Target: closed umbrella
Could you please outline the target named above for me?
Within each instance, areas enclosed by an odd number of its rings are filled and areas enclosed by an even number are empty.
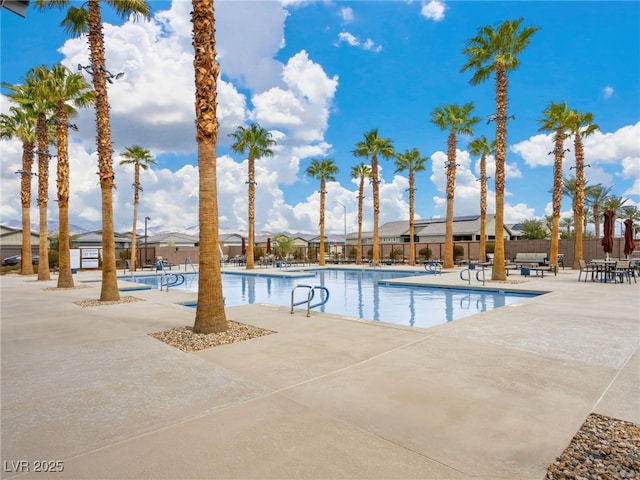
[[[606,210],[603,215],[604,215],[604,224],[603,231],[604,235],[601,241],[602,246],[607,258],[608,259],[613,250],[613,233],[615,216],[615,212],[612,210]]]
[[[242,237],[241,246],[241,251],[242,255],[245,255],[246,253],[246,246],[245,239],[246,238]]]
[[[633,237],[633,219],[627,219],[624,221],[625,227],[625,231],[624,235],[625,239],[624,248],[624,253],[627,258],[632,254],[635,249],[635,243]]]
[[[267,255],[270,255],[271,253],[271,238],[269,237],[267,238],[267,242],[266,251]]]

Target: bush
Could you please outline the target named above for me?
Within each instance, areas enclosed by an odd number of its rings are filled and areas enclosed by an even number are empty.
[[[432,254],[432,252],[430,248],[426,247],[421,249],[418,252],[420,258],[424,260],[428,260],[431,258]]]
[[[49,268],[52,269],[56,267],[58,267],[59,255],[59,254],[58,250],[49,250],[48,255],[49,264]]]
[[[464,248],[460,245],[454,244],[453,249],[454,260],[458,260],[464,257],[465,251],[464,253]]]
[[[487,254],[490,253],[492,254],[495,253],[495,244],[493,243],[486,243],[485,247],[485,251]]]
[[[399,248],[395,249],[394,248],[390,254],[389,253],[389,258],[393,260],[401,260],[403,257],[403,250]]]

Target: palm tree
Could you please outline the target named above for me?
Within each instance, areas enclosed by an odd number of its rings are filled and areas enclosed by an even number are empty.
[[[70,253],[69,224],[69,174],[68,137],[69,119],[77,114],[76,107],[81,108],[92,104],[95,98],[93,93],[82,75],[72,73],[60,63],[52,67],[49,78],[50,82],[48,90],[51,96],[51,100],[55,102],[55,116],[54,120],[56,132],[57,156],[57,196],[59,212],[59,245],[58,249],[59,263],[58,288],[72,288],[74,284],[71,268]]]
[[[364,141],[358,142],[352,154],[357,157],[361,157],[370,158],[371,164],[371,179],[373,194],[373,238],[372,265],[377,266],[379,262],[379,214],[380,210],[379,187],[378,156],[379,155],[386,159],[394,156],[395,154],[392,140],[380,137],[377,129],[372,129],[371,131],[364,133]]]
[[[612,187],[605,187],[600,184],[597,184],[590,187],[588,191],[585,191],[586,201],[592,211],[595,229],[595,237],[600,239],[600,213],[604,208],[604,204],[610,194]]]
[[[156,165],[156,161],[152,158],[149,150],[137,145],[126,147],[125,153],[121,154],[124,160],[120,161],[120,165],[130,164],[134,164],[134,180],[133,187],[134,191],[133,218],[132,237],[130,261],[130,269],[136,272],[136,243],[137,209],[139,201],[139,192],[143,190],[140,184],[140,169],[147,170],[150,165]]]
[[[468,103],[462,106],[455,104],[449,104],[438,107],[433,110],[431,116],[431,122],[438,126],[441,130],[449,132],[447,144],[447,182],[446,191],[447,201],[445,245],[443,268],[454,268],[453,227],[453,212],[455,188],[456,165],[456,146],[458,134],[473,135],[473,126],[479,122],[479,118],[470,116],[474,108],[473,103]]]
[[[335,181],[336,177],[335,176],[338,172],[338,168],[332,159],[325,159],[323,160],[312,160],[311,164],[306,170],[306,174],[312,177],[320,180],[320,218],[319,222],[320,230],[319,263],[320,267],[325,265],[325,244],[324,240],[325,218],[325,209],[326,181]]]
[[[570,217],[565,217],[561,218],[560,223],[560,227],[564,228],[565,230],[564,234],[560,233],[563,238],[569,238],[573,237],[571,228],[576,226],[575,225],[574,219],[571,215]]]
[[[562,177],[562,185],[561,187],[562,195],[570,198],[572,202],[573,222],[576,223],[576,219],[577,217],[575,211],[576,211],[577,193],[577,181],[576,177]]]
[[[18,172],[21,176],[22,237],[21,260],[21,275],[33,275],[31,240],[31,222],[30,217],[31,191],[32,169],[36,138],[36,117],[33,111],[27,107],[19,108],[12,105],[9,109],[10,114],[0,114],[0,139],[18,138],[22,143],[22,169]]]
[[[363,212],[364,188],[364,184],[365,178],[371,178],[371,167],[363,162],[351,168],[351,177],[359,180],[358,197],[358,236],[356,252],[356,264],[362,264],[362,234]]]
[[[276,144],[271,135],[272,134],[255,123],[246,128],[240,125],[230,136],[234,138],[235,142],[231,147],[234,152],[248,155],[248,245],[246,259],[246,269],[254,269],[255,221],[255,160],[267,156],[273,156],[273,150],[270,148]]]
[[[615,212],[615,218],[620,219],[624,218],[624,206],[629,199],[627,198],[619,197],[615,195],[609,195],[603,203],[603,208],[606,210],[611,210]],[[615,238],[615,227],[613,230],[613,235]]]
[[[576,172],[575,193],[575,200],[573,204],[575,224],[575,237],[574,258],[573,269],[580,269],[579,261],[584,259],[583,239],[584,233],[584,226],[582,220],[584,216],[585,194],[586,183],[584,177],[584,151],[582,138],[589,136],[599,129],[598,125],[593,123],[593,114],[589,113],[580,113],[573,110],[568,123],[569,131],[574,137],[575,168]]]
[[[480,164],[480,184],[481,188],[480,197],[480,230],[479,253],[479,260],[483,263],[486,259],[486,223],[487,201],[487,185],[486,164],[486,159],[489,154],[495,153],[496,144],[495,140],[489,143],[486,136],[482,135],[469,143],[469,148],[472,155],[481,155]]]
[[[508,71],[516,69],[520,63],[518,56],[528,45],[532,36],[539,28],[535,27],[526,27],[520,30],[523,19],[502,22],[496,29],[490,26],[484,26],[480,28],[477,35],[469,39],[463,53],[468,56],[468,60],[462,68],[463,72],[469,69],[475,70],[470,82],[473,86],[487,80],[495,71],[496,95],[496,113],[494,118],[496,122],[496,176],[495,183],[496,201],[494,262],[492,272],[492,280],[506,280],[504,241],[503,233],[504,229],[504,206],[505,168],[507,137]]]
[[[628,205],[626,206],[622,206],[620,213],[620,218],[631,219],[633,224],[633,229],[634,237],[640,223],[640,209],[635,205]]]
[[[547,238],[548,235],[546,226],[544,221],[540,219],[533,218],[521,222],[520,229],[523,239],[542,239]]]
[[[415,247],[414,232],[415,228],[414,221],[415,172],[424,171],[427,158],[421,157],[418,148],[405,151],[405,153],[397,153],[395,163],[396,168],[395,173],[408,171],[409,211],[409,227],[410,245],[409,266],[415,266]]]
[[[149,16],[148,2],[144,0],[88,0],[79,7],[71,6],[61,24],[66,31],[76,36],[87,33],[96,108],[96,133],[98,160],[98,171],[102,200],[102,277],[100,301],[116,301],[120,299],[117,282],[112,192],[114,187],[115,177],[113,169],[111,136],[107,87],[107,79],[108,71],[105,66],[105,52],[100,2],[112,6],[121,18],[137,17],[140,15]],[[70,4],[71,0],[36,0],[34,5],[43,11],[51,7],[64,8]]]
[[[228,327],[224,306],[220,265],[219,236],[216,167],[216,150],[218,129],[216,92],[219,69],[216,59],[215,40],[215,21],[213,0],[192,0],[192,12],[194,56],[196,121],[196,139],[198,143],[199,185],[199,226],[200,230],[199,245],[200,252],[198,286],[198,300],[193,332],[206,334],[224,332]]]
[[[2,84],[12,92],[8,95],[11,101],[26,106],[33,111],[36,116],[36,129],[38,164],[38,198],[37,202],[39,209],[39,248],[38,281],[50,280],[50,275],[48,255],[48,233],[47,216],[49,160],[53,155],[49,154],[50,129],[47,123],[47,117],[55,108],[55,103],[51,99],[50,71],[45,65],[31,69],[26,76],[24,85],[16,85]]]
[[[557,103],[551,102],[548,108],[543,111],[544,117],[538,120],[540,124],[539,131],[548,132],[554,132],[554,148],[549,154],[554,153],[554,164],[552,206],[553,218],[551,236],[550,254],[549,259],[550,266],[557,270],[558,265],[559,228],[562,191],[562,163],[564,156],[564,140],[568,136],[566,132],[572,113],[568,108],[566,102]]]

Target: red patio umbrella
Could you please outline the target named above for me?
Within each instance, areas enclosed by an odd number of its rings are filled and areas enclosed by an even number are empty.
[[[624,236],[625,240],[624,247],[624,253],[627,258],[632,254],[635,249],[635,243],[633,237],[633,220],[629,218],[624,221],[625,227],[625,231]]]
[[[241,251],[242,255],[245,255],[246,253],[246,246],[245,239],[246,238],[242,237],[241,246]]]
[[[266,251],[267,255],[270,255],[271,253],[271,238],[269,237],[267,238],[267,242]]]
[[[607,210],[603,213],[604,217],[603,236],[601,243],[603,250],[607,255],[607,258],[612,253],[613,249],[613,233],[615,217],[615,212],[612,210]]]

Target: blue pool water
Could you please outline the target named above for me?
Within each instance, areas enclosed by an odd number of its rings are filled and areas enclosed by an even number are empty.
[[[326,287],[330,291],[329,301],[324,305],[313,310],[358,318],[426,328],[478,313],[518,302],[539,295],[534,293],[528,293],[396,285],[385,283],[388,279],[411,276],[410,272],[328,269],[309,272],[310,276],[301,278],[262,276],[228,273],[222,273],[224,298],[226,306],[232,306],[257,303],[268,303],[289,307],[291,303],[291,292],[294,287],[301,284]],[[198,291],[197,274],[185,274],[185,283],[178,288],[191,291]],[[159,289],[160,275],[135,277],[137,281]],[[295,301],[307,299],[307,288],[298,288],[295,293]],[[306,313],[306,305],[300,305],[296,313],[302,315]],[[321,296],[319,290],[312,304]]]

